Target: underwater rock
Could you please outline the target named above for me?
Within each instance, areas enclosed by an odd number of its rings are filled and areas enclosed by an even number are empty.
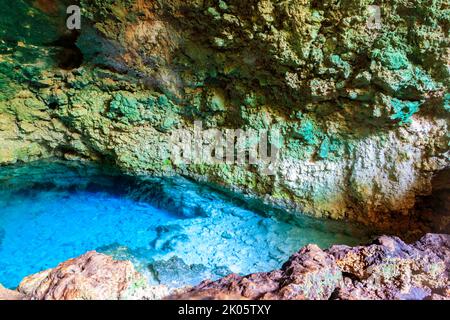
[[[149,202],[158,207],[176,213],[182,218],[207,217],[211,215],[214,211],[214,207],[211,203],[218,198],[208,192],[207,188],[202,188],[201,186],[181,177],[172,177],[169,179],[147,179],[143,178],[137,182],[133,189],[128,194],[132,199]]]
[[[228,296],[244,299],[317,299],[360,300],[385,299],[394,300],[450,299],[450,284],[449,280],[450,264],[450,236],[442,234],[428,234],[413,244],[407,244],[396,237],[381,236],[368,246],[351,247],[338,245],[324,251],[313,245],[308,245],[292,256],[281,269],[266,273],[256,273],[244,277],[233,274],[215,282],[205,281],[184,294],[169,297],[173,299],[222,299]]]
[[[206,279],[217,279],[232,273],[227,267],[223,266],[215,267],[214,269],[210,270],[205,266],[201,264],[194,264],[188,265],[181,258],[174,256],[166,260],[158,260],[149,265],[149,268],[153,276],[157,282],[172,289],[178,289],[193,286]]]
[[[18,291],[29,299],[36,300],[94,300],[141,299],[160,299],[169,293],[163,286],[159,287],[148,287],[147,281],[143,276],[136,272],[130,261],[115,261],[109,256],[91,251],[79,257],[72,259],[60,264],[56,268],[44,271],[27,277],[19,284]]]
[[[182,259],[176,256],[174,256],[166,261],[157,261],[148,266],[158,282],[172,288],[178,288],[195,285],[205,279],[211,278],[211,274],[206,267],[200,264],[187,265]]]
[[[182,233],[182,227],[178,225],[168,225],[164,226],[158,226],[156,229],[157,236],[150,244],[154,249],[162,251],[170,251],[174,249],[178,245],[176,244],[181,244],[185,243],[189,241],[188,235]]]

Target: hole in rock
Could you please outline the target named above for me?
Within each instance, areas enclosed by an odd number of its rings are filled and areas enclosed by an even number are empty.
[[[48,107],[52,110],[56,110],[59,106],[58,102],[53,101],[52,103],[51,101],[48,105]]]
[[[55,46],[61,48],[56,57],[58,65],[61,69],[68,70],[72,70],[77,68],[81,66],[84,58],[81,50],[77,47],[76,42],[79,36],[79,31],[76,30],[63,34],[59,39],[49,45]]]
[[[0,277],[0,283],[9,288],[15,288],[23,277],[53,267],[66,260],[94,250],[111,255],[117,259],[131,260],[138,271],[146,275],[152,284],[165,284],[171,287],[194,285],[206,279],[216,279],[232,272],[243,274],[277,269],[301,247],[309,243],[315,243],[325,248],[333,244],[357,245],[368,240],[368,236],[359,226],[309,218],[304,216],[294,217],[285,212],[266,209],[262,212],[250,208],[263,206],[252,206],[232,194],[220,193],[205,185],[200,185],[181,177],[158,178],[145,176],[133,177],[119,173],[107,167],[75,162],[36,162],[25,165],[0,167]]]
[[[410,112],[410,111],[409,107],[403,107],[401,111],[402,111],[402,113],[406,114]]]

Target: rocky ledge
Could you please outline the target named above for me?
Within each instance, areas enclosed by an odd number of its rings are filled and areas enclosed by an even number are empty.
[[[90,299],[236,299],[337,300],[352,300],[397,299],[418,300],[431,299],[435,300],[450,299],[449,271],[450,267],[450,235],[440,234],[427,234],[414,244],[406,244],[397,237],[381,236],[369,245],[354,247],[336,245],[324,251],[315,245],[307,245],[290,257],[280,270],[243,276],[232,274],[214,282],[207,280],[193,288],[185,288],[172,293],[164,286],[148,286],[144,276],[137,273],[130,261],[115,261],[110,257],[93,251],[63,263],[54,268],[25,278],[15,292],[0,287],[0,299],[49,299],[53,300]]]
[[[112,257],[91,251],[81,256],[64,262],[53,269],[46,270],[23,279],[16,291],[7,290],[0,286],[0,299],[13,300],[116,300],[139,299],[160,299],[169,294],[168,290],[163,286],[157,287],[151,287],[147,285],[147,279],[137,272],[130,261],[115,261]]]

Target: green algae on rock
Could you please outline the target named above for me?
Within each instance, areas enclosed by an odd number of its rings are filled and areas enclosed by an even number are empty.
[[[17,15],[0,21],[3,30],[10,30],[14,24],[18,25],[0,44],[0,165],[54,156],[108,161],[130,172],[178,173],[263,197],[270,202],[312,215],[339,219],[347,218],[388,228],[408,228],[410,222],[421,219],[413,210],[417,197],[431,193],[431,178],[449,165],[448,104],[449,69],[448,64],[448,28],[449,18],[447,4],[442,0],[408,2],[399,0],[382,3],[382,24],[380,29],[367,28],[371,1],[277,1],[273,0],[181,1],[82,1],[83,26],[73,44],[77,45],[85,60],[81,68],[63,69],[59,60],[61,49],[55,42],[65,34],[58,19],[52,19],[48,11],[24,1],[15,2]],[[192,132],[195,120],[200,120],[209,128],[266,129],[277,126],[283,133],[284,143],[275,175],[267,176],[262,166],[229,164],[220,165],[200,164],[177,166],[169,160],[171,131],[182,128]],[[50,27],[42,29],[44,20]]]

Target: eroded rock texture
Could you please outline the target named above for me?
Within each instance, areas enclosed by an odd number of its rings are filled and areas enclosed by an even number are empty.
[[[417,198],[432,194],[432,178],[449,166],[448,149],[449,83],[448,4],[443,0],[421,1],[380,1],[381,25],[370,26],[372,1],[354,1],[200,0],[178,1],[123,0],[119,1],[81,0],[83,22],[80,32],[69,32],[65,27],[65,1],[3,1],[2,8],[14,9],[14,16],[2,11],[0,53],[0,165],[52,156],[108,161],[124,170],[160,174],[179,173],[264,197],[267,201],[315,216],[353,219],[388,230],[418,235],[428,230],[448,231],[448,217],[443,218],[434,211],[413,211]],[[280,129],[284,138],[275,175],[266,175],[266,164],[204,164],[179,165],[170,160],[170,133],[180,128],[192,131],[195,120],[203,122],[203,128]]]
[[[147,280],[143,276],[136,272],[130,261],[115,261],[109,256],[91,251],[77,258],[72,259],[60,264],[56,268],[47,270],[27,277],[21,282],[17,290],[21,294],[23,299],[42,300],[108,300],[131,299],[150,299],[161,298],[168,294],[168,290],[162,286],[150,288],[147,284]]]
[[[396,237],[383,236],[374,241],[371,245],[358,247],[334,246],[327,250],[322,250],[314,245],[308,245],[292,256],[281,269],[267,273],[257,273],[243,277],[233,274],[215,282],[206,281],[185,294],[169,297],[175,299],[223,299],[230,298],[251,299],[326,300],[330,299],[347,300],[364,300],[381,299],[385,300],[402,299],[418,300],[427,299],[450,299],[449,273],[450,269],[450,235],[428,234],[412,245],[406,244]]]

